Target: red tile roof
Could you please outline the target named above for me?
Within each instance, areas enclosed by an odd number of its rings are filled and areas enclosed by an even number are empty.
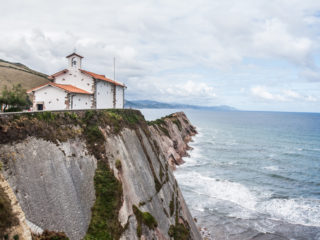
[[[82,89],[76,87],[72,85],[59,84],[53,83],[50,82],[50,83],[45,84],[29,90],[26,92],[31,93],[33,91],[35,91],[47,85],[48,85],[52,86],[57,87],[71,93],[88,94],[93,94]]]
[[[50,79],[53,79],[58,76],[68,72],[70,70],[67,69],[63,69],[65,70],[62,70],[56,73],[51,75],[52,76],[47,77]]]
[[[61,88],[69,92],[74,93],[89,94],[93,94],[89,92],[82,89],[76,87],[72,85],[56,84],[54,84],[54,86]]]
[[[81,72],[89,75],[96,79],[102,80],[108,82],[112,83],[119,86],[125,87],[125,85],[121,83],[115,81],[105,77],[105,75],[102,75],[94,73],[84,70],[80,69]]]
[[[31,93],[31,92],[43,87],[51,83],[52,82],[47,82],[49,83],[43,84],[41,85],[31,89],[27,90],[27,93]]]

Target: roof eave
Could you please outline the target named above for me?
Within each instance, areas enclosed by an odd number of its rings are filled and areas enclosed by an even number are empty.
[[[85,58],[84,57],[74,52],[75,53],[73,53],[65,57],[68,58],[74,55],[75,55],[81,58]]]

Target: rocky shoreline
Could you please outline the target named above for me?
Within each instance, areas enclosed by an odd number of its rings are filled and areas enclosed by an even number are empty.
[[[187,117],[184,112],[178,112],[170,115],[157,120],[149,122],[149,128],[151,132],[159,144],[161,151],[165,156],[171,168],[174,170],[176,166],[184,163],[183,157],[189,156],[187,150],[191,150],[191,147],[187,144],[192,140],[192,136],[195,136],[197,134],[196,127],[192,125]]]

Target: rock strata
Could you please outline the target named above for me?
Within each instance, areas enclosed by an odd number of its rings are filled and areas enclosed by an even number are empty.
[[[14,239],[15,237],[21,240],[30,240],[32,239],[30,230],[26,223],[25,215],[20,206],[12,189],[8,183],[3,177],[1,173],[0,174],[0,187],[1,191],[9,201],[12,213],[16,219],[17,221],[10,227],[2,233],[0,233],[0,238],[2,234],[3,235],[9,239]],[[0,199],[1,204],[2,206],[2,199]]]
[[[182,158],[187,156],[187,150],[191,149],[188,145],[194,135],[197,134],[196,128],[192,125],[186,116],[183,112],[178,112],[149,123],[150,130],[152,134],[152,138],[157,142],[160,148],[160,151],[168,161],[170,166],[175,170],[175,166],[184,163]]]
[[[183,162],[182,158],[189,148],[187,144],[196,131],[190,123],[184,113],[177,113],[156,121],[147,123],[139,111],[131,110],[108,110],[92,111],[59,112],[42,112],[44,113],[0,116],[0,160],[3,166],[2,174],[16,197],[27,220],[40,229],[65,233],[71,240],[86,239],[101,239],[102,234],[114,239],[201,239],[198,229],[187,207],[171,169]]]

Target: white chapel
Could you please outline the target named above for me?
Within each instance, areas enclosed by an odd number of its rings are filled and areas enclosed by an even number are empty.
[[[76,53],[72,53],[66,57],[68,60],[68,68],[58,72],[48,77],[51,81],[46,84],[37,87],[28,91],[31,96],[33,104],[33,111],[48,110],[60,110],[83,109],[95,109],[118,108],[124,108],[124,91],[126,87],[123,83],[117,82],[108,78],[103,75],[98,74],[84,70],[81,67],[83,57]]]

